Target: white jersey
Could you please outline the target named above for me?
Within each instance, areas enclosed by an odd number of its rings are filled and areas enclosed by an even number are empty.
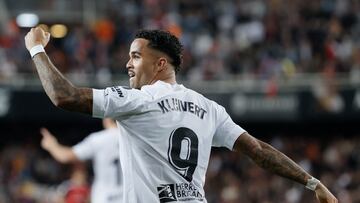
[[[119,132],[117,128],[110,128],[91,134],[82,141],[73,147],[73,151],[79,160],[92,160],[93,163],[94,177],[91,190],[91,203],[116,203],[121,201],[121,193],[122,189],[121,184],[122,183],[121,178],[121,170],[119,158]]]
[[[232,149],[237,137],[245,131],[233,122],[223,107],[194,91],[177,84],[172,85],[158,80],[155,84],[143,86],[140,90],[121,87],[113,87],[102,90],[93,89],[93,117],[113,117],[120,123],[120,159],[123,175],[123,202],[138,203],[174,202],[175,201],[191,203],[196,202],[206,202],[204,191],[205,177],[212,146],[223,146]]]

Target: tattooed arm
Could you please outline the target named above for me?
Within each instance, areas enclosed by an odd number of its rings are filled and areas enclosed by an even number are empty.
[[[234,148],[235,151],[241,152],[249,157],[258,165],[263,168],[283,177],[290,179],[304,185],[306,185],[311,177],[308,173],[297,164],[285,155],[268,144],[261,141],[253,137],[249,134],[245,132],[240,136],[235,143]],[[332,202],[336,203],[338,201],[325,186],[320,182],[316,187],[315,191],[318,199],[321,203],[328,203]]]
[[[88,88],[78,88],[74,86],[57,70],[48,57],[45,53],[40,53],[35,55],[33,59],[42,84],[45,91],[55,106],[71,111],[75,111],[90,114],[92,113],[92,89]]]
[[[240,151],[244,154],[250,157],[255,163],[261,167],[277,174],[284,177],[288,178],[306,186],[307,180],[312,177],[306,172],[302,168],[289,158],[285,155],[268,144],[261,141],[253,137],[247,133],[243,133],[238,139],[235,144],[235,150]]]
[[[75,111],[83,113],[92,114],[92,89],[88,88],[78,88],[71,84],[71,82],[66,79],[51,62],[47,55],[43,52],[38,52],[33,58],[37,71],[44,89],[46,93],[49,97],[54,105],[61,108],[71,111]],[[26,48],[30,51],[34,46],[38,45],[42,45],[45,47],[48,42],[50,38],[50,34],[45,32],[40,28],[32,28],[28,33],[25,38]]]

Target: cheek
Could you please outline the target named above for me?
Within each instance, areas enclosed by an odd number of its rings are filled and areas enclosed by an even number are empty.
[[[152,80],[153,75],[151,71],[148,69],[144,68],[141,70],[140,77],[139,79],[143,82],[148,82],[151,78]]]
[[[138,79],[142,81],[146,81],[152,78],[154,74],[152,70],[152,68],[151,64],[143,62],[141,63],[139,63],[137,74],[139,77]]]

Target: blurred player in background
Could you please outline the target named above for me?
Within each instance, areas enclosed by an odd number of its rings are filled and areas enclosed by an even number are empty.
[[[130,80],[130,88],[117,86],[101,90],[88,88],[77,88],[63,76],[51,62],[44,50],[51,36],[39,28],[34,28],[25,36],[25,44],[31,55],[46,93],[55,105],[66,110],[81,112],[97,117],[114,117],[120,124],[120,158],[123,175],[123,202],[170,202],[174,201],[193,202],[206,202],[204,191],[205,176],[212,146],[223,147],[245,154],[261,167],[270,171],[299,183],[314,191],[320,202],[338,202],[332,193],[318,180],[310,175],[289,158],[269,145],[253,137],[238,125],[234,123],[223,107],[196,92],[176,83],[176,73],[179,69],[182,62],[181,56],[182,46],[176,37],[167,32],[158,30],[149,30],[139,31],[131,45],[129,53],[130,58],[126,66]]]
[[[69,178],[63,181],[57,185],[47,185],[38,183],[30,180],[25,182],[18,190],[18,199],[11,202],[26,202],[49,203],[88,203],[90,200],[90,188],[88,184],[88,175],[86,167],[83,162],[76,162],[71,165],[71,170]]]
[[[115,121],[106,117],[103,121],[104,130],[97,132],[91,134],[79,143],[72,147],[61,145],[54,136],[46,128],[42,128],[41,131],[43,138],[40,145],[46,150],[58,161],[62,163],[67,163],[79,161],[93,160],[94,178],[91,190],[91,202],[96,203],[106,203],[119,202],[121,199],[121,171],[119,159],[118,139],[119,132]]]

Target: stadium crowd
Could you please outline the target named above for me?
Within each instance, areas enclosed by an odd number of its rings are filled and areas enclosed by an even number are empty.
[[[76,23],[68,23],[69,33],[64,39],[52,39],[56,42],[46,49],[58,68],[65,73],[72,73],[77,74],[79,79],[86,73],[97,76],[99,80],[107,80],[115,74],[126,74],[124,67],[128,57],[128,46],[134,32],[140,28],[159,28],[168,30],[180,37],[184,47],[182,78],[189,80],[202,80],[235,79],[242,75],[251,78],[269,79],[290,78],[299,73],[325,72],[330,73],[351,73],[357,79],[360,74],[360,49],[358,37],[360,33],[360,2],[353,0],[293,0],[291,4],[284,0],[223,0],[210,3],[204,0],[199,1],[183,0],[170,1],[162,0],[126,1],[114,0],[102,2],[108,6],[104,15],[95,22],[88,25]],[[14,21],[10,21],[0,32],[0,79],[9,79],[18,73],[30,73],[34,71],[30,64],[28,54],[23,45],[23,38],[27,29],[19,28]],[[55,7],[54,0],[46,4],[49,8]],[[40,18],[40,23],[46,20]]]
[[[62,165],[56,162],[44,151],[34,143],[26,145],[6,145],[0,152],[0,202],[35,203],[54,203],[63,202],[70,203],[72,195],[76,194],[79,198],[76,202],[81,203],[89,194],[89,187],[92,175],[90,168],[79,165]],[[257,203],[307,203],[316,202],[314,194],[300,185],[266,172],[245,158],[225,150],[215,148],[212,154],[206,178],[206,195],[209,203],[236,203],[240,202]],[[280,135],[267,139],[272,145],[286,153],[304,168],[320,178],[334,193],[342,203],[353,203],[360,202],[360,140],[358,136],[348,137],[335,136],[324,138],[298,136]]]

